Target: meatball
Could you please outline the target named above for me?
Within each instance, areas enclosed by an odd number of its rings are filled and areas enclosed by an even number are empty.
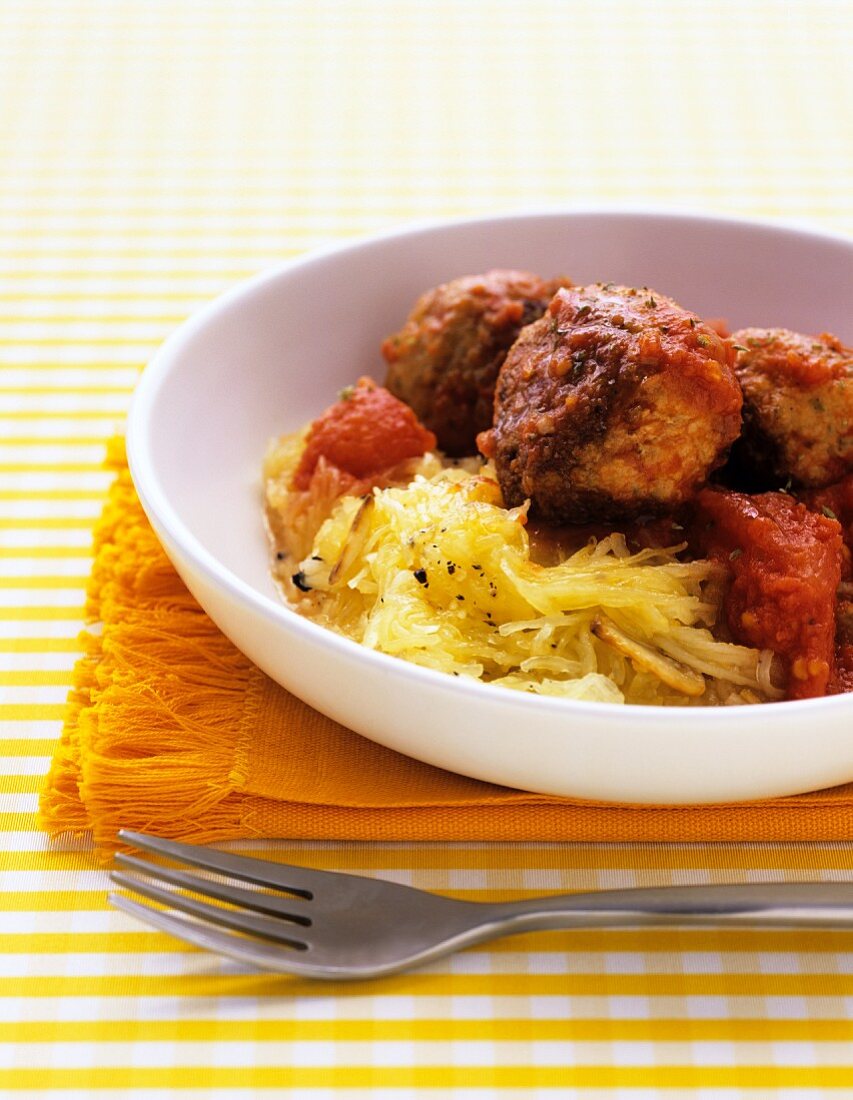
[[[812,337],[785,330],[747,328],[732,334],[737,351],[735,369],[744,394],[744,436],[733,451],[732,463],[736,476],[745,472],[748,487],[793,485],[814,488],[824,487],[853,471],[853,350],[828,333]]]
[[[492,270],[483,275],[460,278],[427,291],[419,298],[401,331],[385,339],[381,351],[389,366],[385,385],[393,394],[409,404],[426,427],[435,433],[440,448],[452,456],[475,454],[477,434],[491,426],[495,381],[501,364],[522,327],[541,317],[558,287],[571,284],[563,278],[546,281],[531,273],[513,270]]]
[[[501,369],[496,392],[494,429],[479,437],[483,453],[493,458],[508,506],[517,506],[530,497],[532,514],[551,522],[578,523],[619,520],[671,511],[691,497],[721,461],[740,430],[741,393],[732,368],[734,354],[729,341],[667,297],[650,290],[599,284],[559,290],[543,318],[523,330]]]

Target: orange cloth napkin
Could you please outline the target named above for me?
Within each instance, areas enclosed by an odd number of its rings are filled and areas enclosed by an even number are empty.
[[[120,826],[198,842],[253,836],[314,839],[468,841],[698,841],[841,840],[853,837],[853,784],[800,796],[752,803],[693,807],[619,805],[577,801],[525,793],[448,773],[383,748],[317,713],[272,682],[224,637],[189,594],[162,550],[138,502],[119,446],[114,446],[109,461],[119,471],[95,534],[95,559],[89,587],[87,613],[103,630],[84,634],[85,655],[76,666],[64,729],[41,799],[40,823],[51,834],[92,830],[96,845],[109,852]]]

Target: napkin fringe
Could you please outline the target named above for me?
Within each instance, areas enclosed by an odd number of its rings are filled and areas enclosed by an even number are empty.
[[[118,828],[185,836],[190,833],[201,843],[239,832],[241,799],[237,793],[246,783],[247,765],[240,750],[242,734],[258,704],[260,685],[251,663],[221,633],[199,607],[162,554],[135,495],[122,448],[112,446],[106,463],[118,472],[101,519],[94,530],[94,563],[87,595],[87,618],[108,624],[102,635],[96,627],[80,636],[84,653],[76,665],[60,743],[40,799],[39,824],[52,836],[91,829],[96,847],[113,848]]]

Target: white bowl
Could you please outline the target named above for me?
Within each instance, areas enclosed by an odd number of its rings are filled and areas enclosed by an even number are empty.
[[[752,707],[709,709],[624,706],[536,697],[447,676],[365,649],[300,617],[282,605],[270,578],[261,514],[260,465],[269,439],[311,420],[360,374],[385,377],[378,344],[400,325],[418,293],[447,279],[496,267],[526,268],[546,276],[563,272],[578,281],[606,280],[655,288],[708,317],[725,317],[732,326],[780,325],[811,333],[826,329],[852,341],[853,242],[799,229],[679,214],[562,211],[420,226],[313,254],[265,272],[209,304],[173,334],[143,373],[131,410],[128,446],[131,472],[147,513],[176,568],[202,606],[233,642],[269,675],[318,710],[377,742],[443,768],[531,791],[591,799],[678,803],[748,799],[811,790],[853,779],[853,695]]]

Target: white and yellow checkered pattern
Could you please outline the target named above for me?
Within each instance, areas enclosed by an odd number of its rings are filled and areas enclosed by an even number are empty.
[[[90,531],[107,483],[100,466],[105,439],[120,427],[137,372],[163,337],[199,303],[262,266],[324,243],[410,219],[572,203],[654,204],[808,220],[853,233],[853,6],[846,0],[644,0],[276,2],[272,0],[3,0],[0,7],[0,750],[0,862],[4,907],[0,944],[0,1095],[127,1097],[277,1096],[504,1097],[816,1096],[853,1094],[853,939],[843,931],[601,931],[521,937],[467,952],[409,975],[358,986],[310,985],[252,973],[144,930],[105,905],[106,877],[82,843],[51,850],[33,825],[37,791],[58,731],[80,624]],[[367,872],[476,899],[659,882],[851,877],[851,846],[364,845],[272,844],[287,859]]]

